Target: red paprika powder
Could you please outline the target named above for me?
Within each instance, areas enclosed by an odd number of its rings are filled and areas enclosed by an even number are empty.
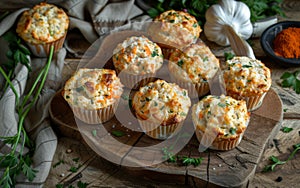
[[[285,58],[299,58],[300,56],[300,28],[292,27],[288,27],[290,28],[284,29],[276,36],[274,41],[273,44],[273,48],[276,55],[281,56]]]

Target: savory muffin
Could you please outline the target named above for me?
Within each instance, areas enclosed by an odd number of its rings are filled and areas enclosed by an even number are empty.
[[[153,138],[158,139],[165,139],[169,138],[174,135],[179,131],[183,124],[183,123],[187,116],[189,109],[191,105],[191,101],[186,90],[181,88],[177,85],[173,83],[169,83],[161,79],[151,82],[145,86],[141,87],[135,94],[132,101],[132,106],[142,128],[146,134]]]
[[[51,45],[55,45],[54,46],[55,51],[58,51],[62,47],[69,25],[69,19],[67,15],[63,9],[59,8],[54,5],[43,2],[24,12],[17,23],[17,27],[16,31],[18,34],[29,46],[34,55],[41,57],[46,57],[49,53]]]
[[[239,144],[246,129],[248,125],[250,118],[250,112],[247,111],[246,102],[242,100],[237,100],[229,96],[222,95],[218,96],[208,95],[202,99],[196,104],[193,105],[192,110],[192,117],[193,123],[195,127],[197,139],[199,140],[200,144],[208,148],[219,150],[229,150],[233,148]]]
[[[126,86],[130,88],[134,88],[135,89],[146,84],[152,80],[156,73],[161,67],[163,63],[163,57],[161,49],[157,44],[151,41],[145,36],[131,36],[126,39],[122,42],[117,45],[113,52],[113,63],[116,70],[122,82]],[[142,80],[144,80],[138,84],[137,83]]]
[[[73,110],[75,116],[81,120],[86,123],[92,124],[96,124],[105,122],[112,118],[114,114],[114,111],[118,105],[119,99],[123,91],[122,85],[114,70],[106,69],[92,69],[82,68],[77,71],[74,74],[65,84],[63,91],[63,96]]]
[[[242,57],[235,57],[231,60],[227,60],[225,67],[223,71],[223,76],[225,84],[227,95],[231,96],[236,99],[244,99],[247,103],[247,107],[249,111],[254,110],[258,108],[262,103],[264,97],[269,90],[271,86],[271,74],[270,69],[265,66],[260,60],[252,59],[244,56]]]
[[[163,47],[163,51],[165,58],[168,58],[169,52],[174,48],[181,49],[195,42],[199,37],[202,30],[195,17],[186,12],[182,11],[169,10],[162,13],[154,19],[154,23],[150,25],[149,30],[150,35],[154,41]]]
[[[202,41],[198,41],[198,42],[187,47],[182,50],[176,50],[172,52],[169,58],[168,67],[171,75],[171,79],[183,88],[187,89],[191,98],[201,97],[209,92],[209,86],[208,81],[213,78],[219,69],[219,61],[206,45]]]

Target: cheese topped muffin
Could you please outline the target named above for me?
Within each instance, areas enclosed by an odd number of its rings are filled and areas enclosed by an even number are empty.
[[[173,83],[169,83],[163,80],[156,80],[155,82],[151,82],[144,86],[139,89],[135,94],[133,98],[132,105],[134,111],[138,119],[140,125],[143,131],[149,136],[155,139],[166,139],[171,137],[177,134],[182,127],[185,119],[186,119],[189,109],[191,105],[191,101],[186,90],[181,88],[177,85]]]
[[[154,19],[154,23],[155,22],[159,24],[154,24],[150,31],[152,37],[157,41],[163,44],[169,45],[176,48],[179,48],[187,46],[196,41],[199,37],[202,30],[199,25],[195,17],[186,12],[182,11],[169,10],[162,13]]]
[[[147,120],[149,119],[155,122],[161,122],[162,125],[164,125],[181,122],[185,119],[188,113],[189,109],[191,105],[191,101],[186,90],[181,88],[177,85],[173,83],[169,83],[163,80],[157,80],[154,82],[152,82],[143,87],[140,88],[138,92],[136,92],[133,98],[132,105],[137,117],[143,120]]]
[[[17,29],[16,31],[21,38],[27,42],[34,44],[42,44],[52,42],[64,37],[68,29],[69,25],[69,19],[67,15],[63,10],[59,8],[54,5],[42,2],[31,9],[23,13],[17,25]]]
[[[246,102],[242,100],[237,100],[229,96],[222,95],[218,96],[209,95],[205,97],[192,107],[192,117],[194,125],[196,129],[196,135],[199,141],[206,142],[213,138],[210,148],[215,149],[222,150],[226,150],[231,149],[237,145],[240,141],[244,132],[248,125],[250,118],[250,114],[247,110]],[[205,145],[208,143],[203,143],[201,144]]]
[[[137,75],[141,75],[155,73],[162,66],[163,62],[163,57],[161,49],[157,44],[151,41],[145,36],[133,36],[129,37],[121,43],[119,43],[113,52],[113,61],[114,65],[118,72],[123,71],[130,74]]]
[[[248,57],[234,57],[233,59],[226,61],[225,67],[223,71],[223,76],[225,84],[226,90],[227,95],[231,96],[236,99],[242,99],[246,101],[248,110],[255,110],[260,107],[266,94],[269,90],[271,86],[271,73],[270,69],[265,66],[260,60],[252,59]]]
[[[104,108],[118,101],[123,91],[122,85],[114,70],[106,69],[94,69],[80,68],[65,84],[63,94],[64,97],[67,102],[74,107],[78,107],[89,110],[93,110],[97,109]]]
[[[168,66],[171,73],[177,78],[188,82],[197,83],[207,82],[210,79],[214,77],[217,72],[219,68],[219,61],[206,45],[202,42],[198,42],[189,46],[181,51],[177,50],[171,53]]]
[[[264,93],[268,91],[271,86],[271,74],[270,69],[265,66],[260,60],[253,59],[246,57],[235,57],[232,59],[227,61],[223,73],[223,75],[226,87],[226,91],[232,94],[237,94],[243,96],[251,96]]]

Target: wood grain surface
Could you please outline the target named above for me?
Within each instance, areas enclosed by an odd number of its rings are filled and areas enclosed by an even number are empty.
[[[271,89],[268,93],[261,107],[252,113],[250,123],[240,144],[233,150],[223,152],[210,150],[208,152],[200,153],[198,151],[199,142],[194,136],[178,154],[193,157],[203,157],[203,163],[197,167],[189,166],[176,165],[166,162],[162,162],[163,152],[159,142],[140,132],[130,130],[120,123],[116,117],[108,122],[98,126],[85,124],[76,118],[59,91],[51,101],[50,114],[55,124],[54,128],[63,135],[69,137],[75,137],[85,141],[90,148],[99,156],[111,162],[112,166],[119,165],[131,170],[126,167],[138,167],[133,170],[136,175],[143,176],[147,173],[150,180],[166,183],[166,179],[170,179],[172,183],[191,186],[191,181],[194,187],[202,187],[208,185],[212,186],[235,187],[246,187],[252,179],[265,147],[268,141],[273,138],[278,133],[282,119],[282,104],[277,94]],[[127,134],[120,137],[114,137],[112,131],[115,130],[121,131]],[[128,101],[122,101],[119,106],[123,112],[123,105],[128,105]],[[193,124],[191,119],[186,119],[186,126]],[[153,146],[149,151],[144,147]],[[131,121],[134,125],[138,126],[137,122]],[[91,134],[95,129],[97,135]]]
[[[46,182],[45,187],[51,187],[58,183],[75,186],[78,181],[90,183],[88,187],[215,187],[219,185],[215,179],[222,175],[227,176],[227,174],[219,174],[224,172],[224,168],[231,169],[229,176],[234,178],[244,186],[252,188],[271,187],[299,187],[300,165],[299,154],[296,154],[290,161],[283,165],[277,167],[273,172],[263,173],[262,170],[266,164],[270,164],[269,157],[273,155],[283,160],[287,159],[292,150],[292,146],[300,142],[300,95],[290,89],[281,87],[281,81],[280,77],[284,72],[300,70],[300,67],[293,67],[289,68],[279,66],[270,61],[265,55],[260,46],[259,38],[254,38],[251,45],[257,58],[262,60],[272,71],[272,89],[282,101],[282,109],[277,109],[277,106],[269,106],[261,111],[264,115],[255,114],[251,116],[251,121],[256,118],[261,119],[262,123],[268,127],[277,121],[270,117],[274,109],[279,113],[283,113],[283,120],[281,124],[278,122],[277,129],[285,126],[293,128],[293,132],[287,133],[273,129],[276,133],[274,138],[267,138],[270,142],[265,145],[265,149],[259,150],[262,153],[255,153],[249,151],[256,151],[258,148],[253,139],[261,144],[265,138],[259,136],[254,138],[254,133],[265,127],[252,127],[256,130],[251,130],[251,126],[247,129],[247,133],[240,145],[235,150],[228,152],[210,152],[200,166],[196,167],[190,166],[178,170],[177,164],[169,164],[165,162],[157,165],[152,168],[130,168],[112,163],[95,154],[93,150],[85,144],[82,137],[74,127],[65,125],[70,125],[70,121],[61,126],[53,123],[59,137],[59,144],[54,159],[54,164],[60,161],[65,161],[56,167],[53,167]],[[279,21],[284,20],[293,20],[300,21],[299,1],[295,0],[284,0],[283,8],[287,17],[279,17]],[[68,78],[76,69],[80,65],[85,64],[84,60],[78,63],[78,59],[66,59],[63,75],[64,80]],[[182,155],[198,156],[201,154],[195,149],[198,145],[197,141],[194,137],[185,148],[181,151]],[[208,45],[219,58],[223,59],[224,52],[231,52],[230,47],[220,47],[207,41]],[[73,173],[69,171],[71,166],[80,166],[77,172]],[[244,177],[250,172],[250,178],[243,181],[238,177]],[[234,173],[242,169],[244,173],[239,174]],[[221,178],[218,182],[224,183],[225,178]],[[81,158],[77,163],[71,159]],[[274,134],[269,131],[267,137]],[[62,111],[61,115],[69,116]],[[142,141],[147,143],[149,140],[145,139]],[[256,166],[253,171],[248,170]],[[167,173],[173,173],[172,177]],[[140,137],[145,138],[142,134]]]

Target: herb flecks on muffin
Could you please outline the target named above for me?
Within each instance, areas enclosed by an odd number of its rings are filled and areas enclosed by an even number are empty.
[[[53,42],[65,36],[69,26],[69,19],[67,15],[63,9],[59,8],[54,5],[42,2],[31,9],[24,12],[20,18],[17,25],[17,32],[20,37],[27,42],[34,44],[42,44],[46,43]]]
[[[132,74],[137,75],[142,75],[150,73],[155,73],[162,66],[163,62],[163,57],[161,49],[158,45],[150,40],[144,36],[133,36],[129,37],[122,42],[117,45],[113,52],[113,62],[115,67],[119,72],[122,71]]]

